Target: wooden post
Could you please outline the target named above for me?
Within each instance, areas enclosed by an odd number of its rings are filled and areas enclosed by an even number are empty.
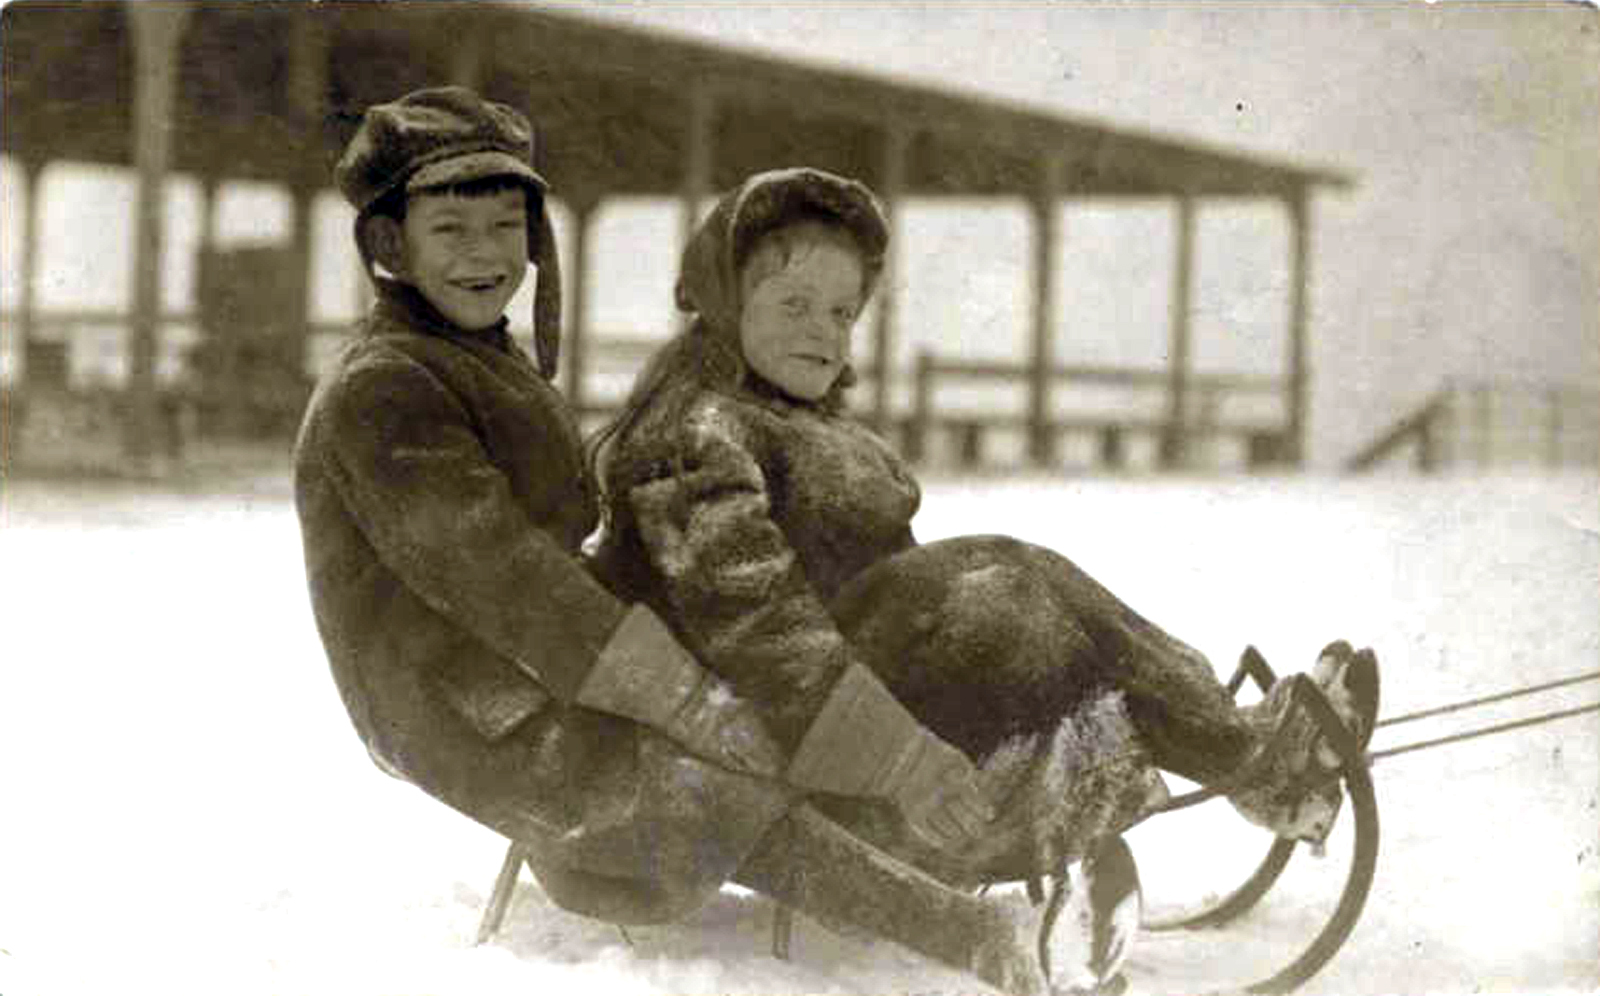
[[[199,201],[198,249],[202,254],[214,250],[216,241],[216,205],[219,181],[215,175],[207,174],[200,177],[198,193]]]
[[[1438,471],[1449,467],[1456,459],[1456,392],[1451,381],[1447,378],[1435,395],[1433,416],[1430,420],[1429,447],[1433,470]]]
[[[1487,383],[1480,383],[1474,388],[1475,408],[1476,452],[1477,464],[1481,469],[1491,466],[1493,454],[1493,409],[1492,386]]]
[[[295,12],[292,24],[285,85],[288,106],[296,118],[298,124],[314,134],[321,128],[327,101],[329,45],[326,17],[333,16],[327,11],[311,7]],[[305,168],[312,169],[315,164],[307,163]],[[322,178],[319,170],[315,177]]]
[[[922,462],[926,457],[927,437],[931,422],[934,367],[934,358],[927,349],[920,350],[916,356],[912,415],[906,424],[906,432],[903,444],[906,458],[913,463]]]
[[[295,268],[290,301],[286,302],[292,320],[284,331],[295,338],[295,354],[298,358],[298,370],[303,375],[309,374],[310,288],[310,270],[312,263],[312,215],[315,187],[301,182],[291,187],[292,213],[291,251],[298,264]]]
[[[463,36],[454,39],[449,76],[451,83],[477,91],[482,87],[483,43],[481,34],[477,32],[469,32]],[[450,10],[447,6],[443,10]]]
[[[1307,192],[1300,190],[1287,203],[1291,225],[1291,264],[1289,284],[1288,375],[1286,406],[1286,437],[1283,458],[1290,466],[1300,467],[1304,465],[1308,417],[1309,357],[1308,324],[1310,218]]]
[[[165,4],[129,4],[123,8],[130,23],[135,47],[133,135],[132,142],[137,179],[135,226],[133,309],[130,324],[128,400],[123,452],[129,461],[141,469],[154,455],[159,414],[154,375],[160,323],[164,188],[170,165],[179,44],[191,7]]]
[[[1053,150],[1041,159],[1039,184],[1034,201],[1034,302],[1033,331],[1029,362],[1028,449],[1030,460],[1037,465],[1051,464],[1055,458],[1054,436],[1050,428],[1051,415],[1050,392],[1054,359],[1053,345],[1058,284],[1060,189],[1062,169],[1062,156]]]
[[[28,359],[35,351],[37,308],[36,289],[42,213],[39,209],[40,178],[43,166],[42,160],[25,159],[21,164],[23,204],[23,241],[20,264],[20,297],[17,316],[17,337],[20,342],[24,368],[23,378],[17,386],[25,388],[31,372],[26,369]]]
[[[682,213],[680,246],[686,246],[696,227],[699,217],[699,205],[710,193],[712,174],[712,129],[714,121],[715,103],[711,91],[705,83],[696,81],[690,94],[685,139],[686,157],[681,189]]]
[[[905,163],[908,141],[907,131],[896,123],[885,125],[882,170],[879,193],[882,197],[890,238],[877,293],[878,307],[874,329],[874,350],[877,372],[875,380],[871,421],[877,432],[884,433],[888,427],[891,390],[893,381],[892,362],[896,336],[895,294],[900,253],[894,236],[900,200],[905,181]]]
[[[1548,417],[1546,447],[1546,464],[1553,469],[1562,466],[1563,404],[1563,390],[1557,386],[1549,388],[1546,399]]]
[[[572,237],[565,255],[572,272],[572,295],[565,307],[570,318],[562,350],[563,356],[566,395],[570,406],[581,421],[583,415],[585,374],[590,334],[588,323],[587,301],[590,272],[587,249],[588,238],[598,200],[586,195],[583,199],[568,202],[573,216]]]
[[[26,158],[21,162],[23,207],[23,239],[20,270],[20,296],[16,319],[16,339],[19,344],[17,357],[23,370],[9,391],[0,391],[0,465],[10,465],[21,451],[22,427],[26,424],[28,399],[39,397],[43,385],[36,372],[44,351],[36,341],[36,297],[35,292],[40,216],[38,200],[42,162]]]
[[[328,102],[329,37],[326,11],[313,7],[298,13],[294,19],[286,84],[289,104],[300,125],[307,133],[316,134],[322,125]],[[309,374],[310,270],[312,263],[312,211],[316,192],[326,180],[314,162],[306,162],[298,177],[291,181],[293,204],[292,250],[300,262],[295,272],[292,307],[293,321],[289,332],[296,337],[299,372],[303,375]]]
[[[1192,196],[1185,194],[1178,199],[1178,225],[1170,306],[1168,410],[1160,448],[1161,465],[1169,469],[1181,466],[1187,460],[1188,442],[1188,403],[1191,344],[1191,327],[1195,209]]]

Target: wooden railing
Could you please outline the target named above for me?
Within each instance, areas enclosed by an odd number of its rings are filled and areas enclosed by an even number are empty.
[[[1424,473],[1456,468],[1600,466],[1600,390],[1568,384],[1539,384],[1481,381],[1449,382],[1344,461],[1347,472],[1365,472],[1386,463],[1409,460],[1410,466]]]
[[[1415,466],[1422,471],[1432,471],[1438,468],[1441,457],[1441,428],[1451,400],[1449,390],[1441,390],[1404,416],[1346,461],[1346,470],[1358,472],[1368,470],[1389,459],[1396,453],[1409,447],[1413,449]]]
[[[914,462],[931,458],[930,435],[939,430],[956,437],[956,462],[968,467],[984,462],[986,437],[996,431],[1021,431],[1029,437],[1034,453],[1055,454],[1060,437],[1076,434],[1093,437],[1097,464],[1114,469],[1128,465],[1130,438],[1141,434],[1155,439],[1161,466],[1174,467],[1191,463],[1196,443],[1227,437],[1242,442],[1245,464],[1255,467],[1282,462],[1288,457],[1285,425],[1280,421],[1232,419],[1217,416],[1230,397],[1249,395],[1280,397],[1284,382],[1276,377],[1241,374],[1192,374],[1185,380],[1190,412],[1179,425],[1166,414],[1164,400],[1172,382],[1168,370],[1056,364],[1046,374],[1056,384],[1121,388],[1127,393],[1144,393],[1162,402],[1163,414],[1140,414],[1125,404],[1110,412],[1051,413],[1039,421],[1027,413],[961,412],[940,409],[939,386],[954,381],[978,381],[1014,387],[1020,393],[1035,375],[1028,365],[1001,361],[959,361],[940,358],[925,350],[915,361],[911,413],[899,421],[903,453]]]
[[[1182,424],[1174,424],[1167,401],[1172,379],[1166,370],[1059,364],[1047,372],[1056,399],[1064,405],[1041,420],[1032,418],[1024,410],[1034,373],[1022,362],[949,360],[925,351],[915,359],[906,396],[877,428],[898,442],[908,459],[921,462],[950,461],[971,468],[992,459],[994,438],[1003,434],[1021,434],[1031,455],[1054,454],[1065,439],[1087,440],[1089,460],[1100,467],[1121,468],[1134,462],[1139,443],[1154,451],[1151,461],[1166,468],[1193,465],[1208,442],[1230,440],[1243,464],[1254,467],[1285,462],[1291,455],[1282,413],[1283,379],[1241,374],[1194,373],[1185,379],[1186,411]],[[33,319],[33,340],[24,351],[23,393],[86,390],[114,396],[121,389],[117,373],[125,356],[127,315],[109,310],[39,311]],[[595,428],[616,411],[634,377],[662,342],[661,338],[597,336],[584,343],[584,383],[575,404],[586,430]],[[200,340],[197,314],[176,311],[161,316],[161,353],[168,378],[186,346]],[[351,323],[313,323],[306,328],[304,356],[305,373],[316,376],[347,337]],[[1064,386],[1109,391],[1119,399],[1106,410],[1067,409],[1075,398]],[[1228,412],[1230,399],[1251,395],[1271,401],[1272,416],[1240,419]],[[947,389],[965,384],[993,388],[976,410],[953,405]],[[85,330],[97,328],[117,329],[115,345],[84,347]],[[868,364],[857,371],[864,385],[875,381],[878,370]],[[174,341],[173,330],[187,326],[195,331]],[[188,424],[204,422],[191,410]]]

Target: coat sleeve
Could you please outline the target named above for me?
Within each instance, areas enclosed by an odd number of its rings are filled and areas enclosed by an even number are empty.
[[[701,662],[733,684],[737,692],[761,709],[776,737],[790,750],[799,742],[853,656],[786,537],[771,516],[768,483],[742,424],[715,408],[695,408],[677,432],[653,445],[653,458],[634,465],[652,468],[624,485],[625,500],[678,627]]]
[[[575,558],[530,519],[511,495],[509,482],[490,460],[472,426],[471,415],[456,396],[426,367],[402,355],[378,354],[355,365],[330,400],[323,460],[327,474],[381,562],[424,602],[514,664],[560,700],[571,701],[625,613],[625,606],[590,576]]]

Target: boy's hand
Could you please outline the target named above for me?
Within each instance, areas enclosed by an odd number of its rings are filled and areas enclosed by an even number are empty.
[[[663,732],[701,757],[729,768],[773,778],[779,777],[783,764],[783,754],[754,708],[734,695],[728,685],[707,672],[697,687],[686,696],[666,722]]]
[[[913,832],[927,843],[943,850],[958,850],[970,843],[982,832],[992,818],[992,809],[979,790],[976,769],[963,753],[931,733],[924,733],[905,760],[890,777],[886,792],[900,809]]]
[[[576,704],[632,719],[658,731],[704,759],[733,770],[777,778],[782,770],[785,757],[753,707],[734,696],[727,683],[698,664],[648,608],[637,604],[629,609],[577,692]]]
[[[966,755],[922,725],[873,673],[856,662],[846,667],[796,749],[785,778],[806,790],[884,799],[896,804],[916,835],[941,850],[961,850],[974,841],[992,819],[992,809],[979,790],[977,771]]]

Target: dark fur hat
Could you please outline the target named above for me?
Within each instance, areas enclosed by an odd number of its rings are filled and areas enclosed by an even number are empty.
[[[533,307],[536,352],[541,371],[548,379],[555,376],[559,356],[560,294],[559,258],[544,199],[549,184],[532,168],[533,129],[525,117],[508,106],[485,100],[462,86],[418,90],[395,101],[370,107],[334,170],[335,183],[357,211],[356,241],[369,274],[373,265],[364,229],[375,210],[390,194],[449,187],[491,177],[505,176],[524,183],[529,197],[529,257],[538,268]]]

